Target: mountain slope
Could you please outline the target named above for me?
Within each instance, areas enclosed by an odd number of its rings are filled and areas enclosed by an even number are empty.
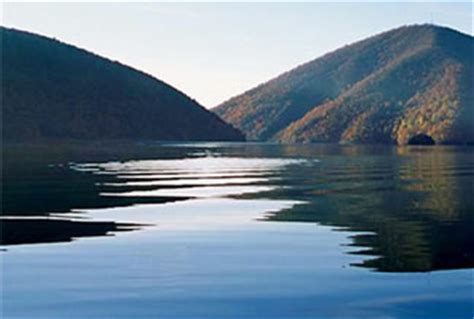
[[[2,90],[3,136],[5,140],[28,141],[49,138],[95,139],[146,139],[169,140],[243,140],[242,134],[191,99],[167,84],[144,73],[77,48],[46,37],[12,29],[1,28],[2,52]]]
[[[431,137],[437,143],[470,143],[474,142],[472,91],[472,64],[473,38],[450,29],[427,25],[416,25],[395,29],[345,47],[296,68],[260,86],[230,100],[213,110],[225,120],[240,128],[250,139],[275,140],[286,142],[342,142],[365,143],[391,143],[406,144],[412,138],[422,134]]]

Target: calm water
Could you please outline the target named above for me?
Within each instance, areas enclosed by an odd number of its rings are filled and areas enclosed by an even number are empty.
[[[1,318],[316,318],[469,318],[473,317],[474,217],[474,149],[459,147],[413,147],[409,148],[329,145],[285,146],[258,144],[145,144],[108,146],[4,147],[1,267]]]

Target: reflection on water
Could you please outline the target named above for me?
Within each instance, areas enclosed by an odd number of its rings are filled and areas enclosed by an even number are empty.
[[[291,197],[306,201],[308,203],[267,216],[267,220],[316,222],[320,224],[340,227],[344,230],[370,232],[370,234],[357,234],[352,237],[352,246],[361,248],[351,253],[376,256],[354,265],[385,271],[395,272],[406,271],[426,271],[443,269],[472,268],[474,264],[474,237],[472,232],[474,224],[474,206],[470,198],[473,188],[474,162],[471,149],[442,148],[434,149],[395,149],[395,153],[381,154],[363,154],[348,158],[337,156],[327,161],[322,160],[318,168],[290,172],[289,176],[298,179],[291,191]],[[275,196],[288,196],[281,192]]]
[[[336,227],[340,230],[353,232],[351,253],[370,256],[352,265],[383,271],[396,272],[426,271],[442,269],[470,268],[474,266],[474,241],[472,233],[474,209],[471,199],[473,187],[474,163],[472,150],[468,148],[441,147],[431,148],[405,148],[354,146],[296,146],[220,144],[201,144],[149,146],[147,151],[92,156],[87,152],[69,157],[64,155],[44,161],[23,158],[17,149],[11,156],[4,171],[3,214],[9,219],[2,219],[3,228],[2,245],[67,241],[84,236],[103,236],[120,231],[140,230],[141,220],[134,220],[132,212],[127,220],[137,223],[124,223],[109,213],[110,220],[100,222],[81,212],[93,209],[120,207],[144,204],[162,205],[166,203],[203,198],[263,199],[295,203],[277,211],[267,211],[265,215],[249,217],[262,223],[266,221],[314,223]],[[29,216],[22,220],[17,216]],[[61,218],[51,218],[52,214]]]

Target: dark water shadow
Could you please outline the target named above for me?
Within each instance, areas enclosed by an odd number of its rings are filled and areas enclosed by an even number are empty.
[[[110,236],[118,232],[134,231],[139,229],[144,225],[108,222],[86,221],[51,219],[12,219],[0,219],[0,245],[36,244],[43,243],[51,243],[70,242],[76,239],[85,237]]]
[[[137,231],[146,225],[122,223],[111,221],[100,222],[94,221],[83,221],[60,214],[81,210],[131,206],[138,204],[157,204],[190,199],[187,197],[174,197],[104,196],[100,194],[110,190],[104,183],[117,182],[115,175],[99,175],[77,171],[70,168],[77,163],[93,161],[101,162],[114,161],[124,161],[147,158],[179,158],[184,155],[172,149],[161,149],[128,142],[92,143],[56,141],[28,145],[22,144],[3,144],[2,149],[2,207],[0,223],[0,245],[7,245],[70,242],[83,237],[110,236],[120,232]],[[50,216],[59,214],[60,219],[52,219]],[[122,188],[124,192],[133,189]]]

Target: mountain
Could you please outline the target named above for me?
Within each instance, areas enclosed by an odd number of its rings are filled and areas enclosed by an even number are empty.
[[[342,48],[302,65],[217,106],[214,111],[225,120],[239,128],[252,140],[274,140],[284,142],[319,142],[413,144],[448,143],[462,144],[474,142],[473,85],[473,37],[447,28],[431,25],[413,25],[394,29]]]
[[[106,139],[200,140],[243,140],[242,134],[193,100],[169,85],[142,72],[75,47],[47,37],[2,27],[1,31],[3,139],[9,141],[33,141],[43,139],[83,139],[87,140]]]

